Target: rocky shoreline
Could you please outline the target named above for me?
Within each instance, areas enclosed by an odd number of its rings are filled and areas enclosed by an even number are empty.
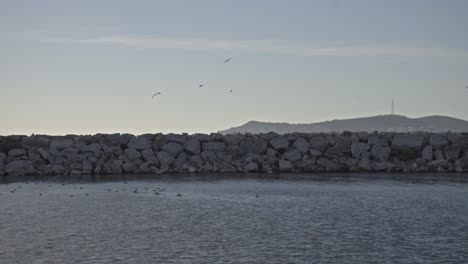
[[[36,135],[28,136],[8,136],[0,137],[0,175],[62,175],[160,173],[189,173],[218,172],[223,173],[246,172],[457,172],[468,171],[468,133],[387,133],[345,132],[343,133],[319,133],[309,134],[297,133],[281,135],[275,133],[253,134],[235,134],[223,135],[215,133],[209,134],[148,134],[136,136],[128,134],[103,134],[80,136],[75,135],[59,136]]]

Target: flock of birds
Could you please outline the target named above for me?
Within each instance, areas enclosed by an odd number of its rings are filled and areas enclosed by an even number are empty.
[[[145,195],[149,194],[158,195],[162,194],[166,192],[165,188],[153,186],[153,188],[145,187],[123,188],[122,187],[118,188],[110,189],[112,188],[107,188],[103,189],[103,191],[120,193],[118,191],[125,193],[141,194]],[[80,191],[80,193],[69,194],[69,197],[73,197],[81,195],[88,196],[93,193],[96,193],[96,190],[89,190],[93,192],[91,193],[87,192],[84,187],[77,184],[71,184],[61,183],[62,186],[69,185],[67,186],[73,185],[73,191]],[[7,193],[14,194],[22,189],[21,183],[18,183],[18,185],[4,193],[0,191],[0,197]],[[183,194],[176,192],[174,193],[177,197],[181,197]],[[53,187],[58,184],[48,184],[48,187]],[[258,193],[255,193],[255,199],[260,197]],[[39,196],[43,196],[44,193],[38,192]],[[31,182],[26,182],[22,184],[28,184]],[[34,184],[38,184],[41,182],[34,182]],[[46,193],[49,192],[46,190],[42,190]],[[122,183],[127,184],[127,180]]]
[[[154,99],[156,97],[161,95],[162,93],[159,91],[158,91],[152,95],[152,99]],[[225,60],[224,59],[224,64],[229,63],[232,59],[233,58],[229,58]],[[201,88],[205,86],[204,85],[206,84],[202,83],[197,87]],[[232,90],[228,91],[231,93],[234,91]]]

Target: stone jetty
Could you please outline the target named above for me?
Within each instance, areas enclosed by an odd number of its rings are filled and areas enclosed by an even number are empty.
[[[448,172],[459,172],[468,171],[468,133],[388,133],[344,132],[342,133],[320,133],[310,134],[296,133],[280,135],[275,133],[253,134],[232,134],[224,135],[216,133],[209,134],[147,134],[136,136],[129,134],[112,134],[51,136],[43,135],[21,136],[0,136],[0,175],[56,175],[162,173],[180,172],[195,173],[215,172],[220,173],[245,172]]]

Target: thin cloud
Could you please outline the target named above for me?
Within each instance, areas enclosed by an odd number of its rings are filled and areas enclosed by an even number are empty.
[[[417,57],[455,57],[468,59],[468,51],[456,51],[422,47],[380,46],[351,46],[321,47],[299,43],[293,43],[284,41],[268,40],[227,40],[205,39],[178,39],[164,38],[149,36],[115,35],[117,36],[104,36],[78,39],[50,37],[40,37],[35,39],[40,41],[71,44],[87,44],[117,46],[151,49],[171,49],[194,50],[231,50],[244,52],[265,53],[280,54],[309,57],[320,56],[349,57],[392,56]]]

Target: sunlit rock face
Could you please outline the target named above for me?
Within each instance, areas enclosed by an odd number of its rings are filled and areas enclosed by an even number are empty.
[[[243,172],[410,172],[432,171],[436,172],[455,171],[459,172],[468,171],[468,133],[374,133],[358,132],[328,133],[296,133],[279,135],[271,132],[260,134],[235,134],[223,135],[216,133],[208,134],[148,134],[136,136],[127,134],[99,134],[91,136],[50,136],[44,135],[0,137],[0,175],[50,175],[112,174],[141,173],[199,173],[216,172],[220,173]]]

